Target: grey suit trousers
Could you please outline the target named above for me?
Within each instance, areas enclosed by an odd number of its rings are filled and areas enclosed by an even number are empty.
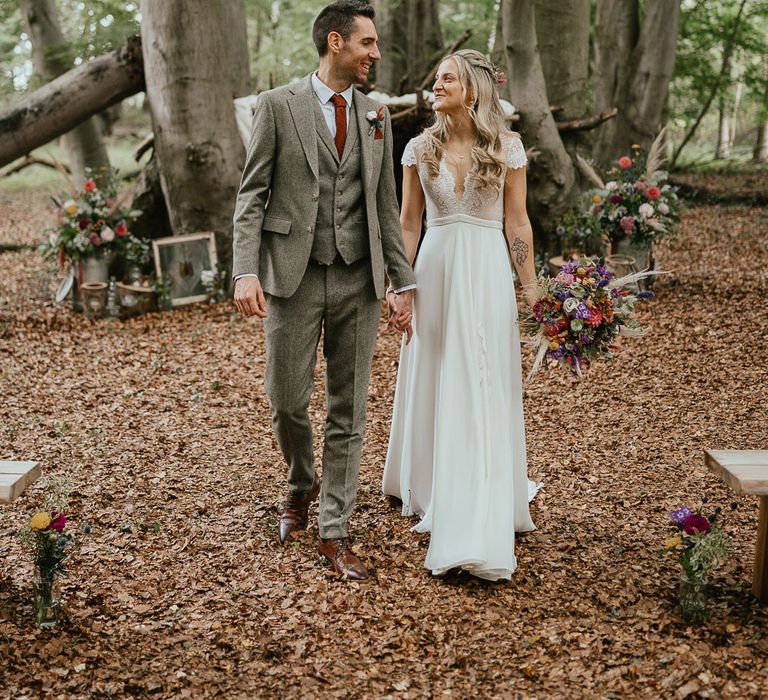
[[[312,430],[308,412],[319,340],[323,333],[323,351],[327,366],[326,379],[327,414],[322,460],[319,531],[322,539],[347,537],[347,521],[355,504],[364,429],[368,388],[380,314],[380,306],[373,283],[370,259],[366,258],[347,266],[343,262],[324,267],[311,260],[297,291],[289,298],[267,296],[267,317],[264,322],[267,360],[265,385],[272,411],[273,426],[281,449],[289,468],[288,481],[292,493],[307,492],[314,477]]]

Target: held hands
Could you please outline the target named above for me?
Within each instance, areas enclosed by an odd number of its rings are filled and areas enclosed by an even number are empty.
[[[397,294],[392,290],[388,290],[386,295],[389,312],[388,326],[406,334],[406,345],[410,342],[413,334],[412,319],[412,310],[414,291],[410,290]]]
[[[254,277],[241,277],[236,281],[234,293],[234,300],[238,309],[244,316],[249,317],[256,316],[263,319],[267,316],[266,302],[262,288],[259,279]]]

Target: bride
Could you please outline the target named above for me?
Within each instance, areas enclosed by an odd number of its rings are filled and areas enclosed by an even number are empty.
[[[383,479],[383,492],[402,500],[402,514],[422,516],[414,531],[432,533],[425,564],[436,576],[458,567],[487,580],[509,579],[516,568],[514,532],[534,530],[528,505],[537,487],[527,479],[519,332],[511,258],[530,303],[535,289],[532,230],[526,211],[526,155],[519,137],[507,129],[497,92],[498,77],[491,63],[477,50],[461,50],[442,60],[434,84],[436,123],[406,145],[402,161],[404,166],[401,222],[407,253],[414,266],[417,283],[412,326],[408,324],[401,350],[390,438]],[[425,204],[428,228],[416,258]],[[394,309],[394,291],[388,290],[389,308]]]

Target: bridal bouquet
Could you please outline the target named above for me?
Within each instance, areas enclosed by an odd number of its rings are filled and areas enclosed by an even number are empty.
[[[620,336],[636,337],[644,334],[644,330],[632,317],[637,301],[654,296],[652,291],[631,291],[626,287],[656,272],[642,272],[618,278],[591,258],[583,258],[566,264],[555,278],[539,277],[539,298],[533,305],[526,323],[536,350],[536,357],[529,379],[547,359],[565,365],[575,374],[581,376],[582,370],[599,357],[612,358]]]

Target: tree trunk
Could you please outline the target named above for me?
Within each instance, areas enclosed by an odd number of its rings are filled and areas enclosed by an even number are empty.
[[[243,66],[248,66],[247,46],[240,32],[245,25],[244,0],[221,0],[214,4],[203,0],[141,0],[142,32],[145,72],[155,137],[155,151],[160,169],[162,188],[168,208],[172,231],[175,235],[205,230],[216,232],[218,259],[231,271],[232,214],[245,156],[244,148],[237,129],[232,101],[243,89]],[[231,39],[236,32],[240,37],[235,43]]]
[[[619,108],[619,115],[600,130],[593,154],[598,162],[605,164],[627,152],[634,143],[648,147],[662,126],[661,118],[674,66],[680,11],[680,0],[646,0],[644,19],[639,31],[639,3],[635,0],[602,0],[598,6],[596,40],[596,98],[598,111],[614,106]]]
[[[721,96],[719,102],[718,137],[715,154],[717,159],[728,159],[730,156],[729,133],[730,135],[729,119],[725,97]]]
[[[757,127],[757,136],[755,146],[753,153],[753,161],[757,163],[768,163],[768,119],[764,119]]]
[[[730,156],[730,127],[728,113],[728,107],[726,97],[726,90],[722,90],[719,97],[718,128],[718,134],[715,154],[717,159],[728,159]],[[725,76],[730,80],[731,69],[730,56],[726,56],[723,63],[722,69]]]
[[[140,40],[135,36],[118,50],[82,64],[39,88],[14,107],[0,114],[0,166],[7,164],[71,130],[79,124],[107,107],[145,89]]]
[[[734,99],[734,103],[730,123],[730,130],[728,139],[730,148],[735,146],[737,130],[738,113],[743,93],[744,84],[740,79],[736,86],[736,91]]]
[[[564,109],[557,117],[567,120],[586,117],[589,71],[590,23],[590,0],[560,0],[554,3],[549,0],[535,0],[537,39],[549,103]]]
[[[55,0],[21,0],[22,15],[32,44],[33,65],[36,73],[46,82],[54,79],[70,70],[73,65],[73,55],[59,25]],[[69,165],[76,183],[82,184],[86,176],[86,169],[94,170],[94,175],[98,177],[102,168],[109,169],[109,161],[97,118],[92,116],[63,136],[62,140],[69,159]]]
[[[524,142],[530,147],[535,145],[538,154],[531,164],[528,181],[528,206],[529,214],[540,237],[553,227],[554,220],[565,212],[573,202],[575,195],[575,176],[573,164],[564,147],[551,112],[537,42],[534,0],[502,0],[500,7],[502,14],[502,27],[512,101],[520,114],[520,126]]]
[[[400,94],[412,91],[420,82],[442,55],[444,48],[440,26],[437,0],[377,0],[373,3],[377,13],[377,28],[380,35],[380,42],[386,49],[382,54],[382,60],[376,65],[376,84],[378,88],[393,94]]]

